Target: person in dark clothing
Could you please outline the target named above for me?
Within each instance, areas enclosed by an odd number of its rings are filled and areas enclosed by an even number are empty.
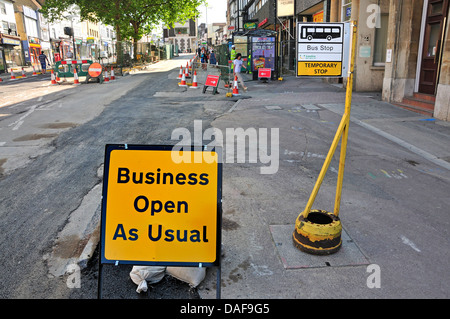
[[[38,58],[41,64],[42,72],[44,75],[46,72],[46,62],[48,62],[48,66],[50,66],[50,61],[49,61],[47,56],[42,52],[41,53]]]

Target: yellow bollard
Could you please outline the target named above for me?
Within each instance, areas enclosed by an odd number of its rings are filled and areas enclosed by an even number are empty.
[[[303,212],[297,217],[293,237],[294,246],[305,252],[318,255],[331,254],[337,252],[341,246],[341,238],[342,226],[339,217],[342,188],[345,164],[351,106],[356,40],[357,29],[356,22],[352,20],[352,41],[350,67],[347,84],[345,107],[345,111],[315,185],[306,206]],[[334,213],[318,210],[311,211],[311,209],[338,145],[341,140],[341,148],[334,209]]]

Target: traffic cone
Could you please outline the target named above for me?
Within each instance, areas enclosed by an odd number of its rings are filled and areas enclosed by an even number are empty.
[[[37,73],[36,73],[34,65],[33,66],[33,71],[32,76],[37,76]]]
[[[104,74],[104,81],[105,83],[109,83],[109,80],[108,73],[105,69]]]
[[[79,79],[78,77],[77,70],[78,69],[74,68],[74,85],[80,85]]]
[[[55,75],[53,69],[51,71],[51,85],[56,85],[57,83],[55,79]]]
[[[22,68],[22,77],[25,78],[26,78],[26,74],[23,67]]]
[[[11,69],[11,79],[9,80],[16,80],[16,78],[14,74],[13,69]]]
[[[186,78],[190,78],[189,67],[189,65],[187,61],[185,72],[185,76]]]
[[[2,78],[0,76],[0,82],[3,82]]]
[[[58,71],[56,74],[56,81],[58,82],[62,80],[59,78],[59,76]],[[53,71],[52,70],[52,72],[53,72]]]
[[[191,88],[195,88],[194,89],[198,88],[197,77],[196,71],[194,71],[193,81],[192,84]]]
[[[116,79],[115,76],[113,67],[111,65],[111,73],[110,80],[113,81]]]
[[[181,65],[180,67],[180,72],[178,78],[179,79],[181,79],[183,75],[183,69]]]
[[[238,89],[237,76],[235,76],[235,78],[233,88],[233,93],[232,91],[233,96],[235,96],[240,95]]]
[[[187,87],[185,86],[187,86],[184,72],[182,75],[181,83],[180,81],[179,86]]]

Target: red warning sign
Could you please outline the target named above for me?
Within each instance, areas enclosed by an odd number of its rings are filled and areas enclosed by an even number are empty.
[[[217,87],[219,82],[219,76],[213,75],[208,75],[205,84],[205,86]]]
[[[89,76],[91,76],[93,78],[99,77],[102,72],[102,65],[98,63],[94,63],[90,65],[88,70]]]
[[[259,68],[258,71],[258,77],[261,78],[271,78],[271,69],[267,68]]]

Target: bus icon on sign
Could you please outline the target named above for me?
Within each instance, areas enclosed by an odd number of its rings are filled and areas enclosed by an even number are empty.
[[[301,39],[306,39],[310,41],[314,39],[325,39],[329,41],[330,41],[335,38],[340,38],[341,36],[341,28],[337,27],[312,26],[302,26],[300,36],[301,34]]]

